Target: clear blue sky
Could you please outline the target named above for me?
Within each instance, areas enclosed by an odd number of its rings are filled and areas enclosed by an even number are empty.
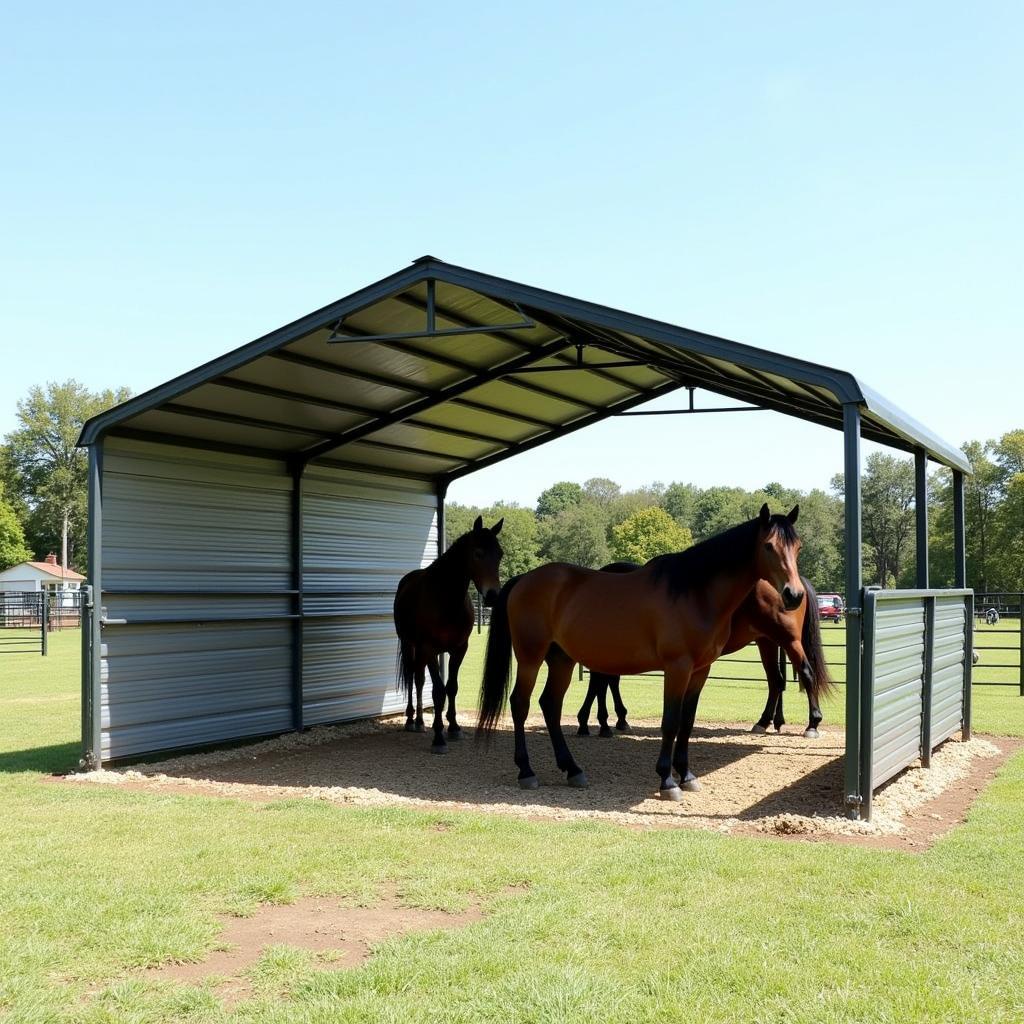
[[[1024,154],[1024,7],[1017,3],[753,4],[423,4],[20,5],[6,13],[0,46],[3,158],[0,162],[0,433],[14,426],[14,404],[34,382],[66,377],[142,391],[427,254],[850,370],[951,441],[989,437],[1023,425],[1022,265]],[[607,475],[630,487],[654,479],[756,485],[775,478],[800,487],[824,486],[841,464],[840,435],[771,413],[633,420],[592,429],[459,483],[456,500],[532,499],[555,479]]]

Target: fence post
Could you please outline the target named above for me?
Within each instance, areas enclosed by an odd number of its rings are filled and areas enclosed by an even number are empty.
[[[48,656],[48,642],[49,592],[44,584],[41,594],[41,612],[40,616],[41,626],[41,656]]]
[[[973,592],[969,592],[965,599],[965,631],[964,654],[964,687],[962,701],[962,718],[961,739],[965,742],[971,739],[972,725],[973,650],[973,642],[975,607]]]
[[[935,596],[924,598],[925,611],[924,660],[922,682],[922,715],[921,748],[920,754],[922,767],[930,768],[932,746],[931,731],[932,707],[932,681],[934,657]]]

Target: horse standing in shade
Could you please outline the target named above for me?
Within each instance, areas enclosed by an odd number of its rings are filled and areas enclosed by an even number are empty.
[[[494,604],[500,586],[499,567],[503,552],[497,537],[503,527],[503,518],[490,529],[483,526],[482,517],[478,516],[472,530],[459,538],[429,566],[406,574],[399,583],[394,603],[394,622],[399,641],[398,672],[401,685],[408,698],[406,731],[424,732],[422,697],[425,670],[432,679],[434,714],[432,752],[440,754],[447,751],[442,715],[447,696],[448,740],[460,740],[462,731],[457,722],[455,701],[458,690],[458,674],[475,620],[474,609],[468,593],[470,582],[474,583],[488,605]],[[450,655],[447,686],[442,683],[439,660],[441,653]],[[416,700],[415,716],[413,704],[414,687]]]
[[[779,656],[780,648],[792,663],[801,687],[808,694],[809,722],[803,736],[817,739],[822,716],[820,701],[830,692],[832,685],[824,655],[820,627],[816,611],[817,600],[813,586],[806,578],[800,577],[806,598],[795,610],[787,611],[777,591],[765,580],[759,580],[733,617],[731,634],[720,656],[728,655],[755,641],[757,645],[768,683],[768,698],[762,715],[751,731],[764,733],[772,723],[779,733],[785,723],[783,712],[783,693],[786,683],[784,665]],[[599,735],[606,738],[615,734],[608,725],[607,693],[610,689],[617,718],[615,730],[628,733],[627,711],[620,694],[618,676],[592,672],[587,695],[577,715],[579,726],[578,735],[589,735],[588,721],[592,704],[596,699],[598,706]],[[628,572],[640,567],[636,563],[618,562],[602,567],[602,572]]]
[[[573,759],[561,728],[562,704],[577,662],[609,675],[625,675],[657,670],[664,671],[662,742],[656,766],[662,799],[681,800],[683,795],[671,772],[675,768],[685,789],[701,788],[689,767],[688,746],[701,691],[711,665],[728,643],[734,614],[759,579],[767,579],[781,595],[787,609],[794,609],[805,599],[796,562],[801,544],[794,528],[798,506],[786,516],[771,515],[765,503],[758,517],[679,553],[662,556],[629,573],[606,573],[553,562],[507,582],[493,608],[480,701],[478,739],[494,731],[509,689],[512,653],[519,664],[510,702],[515,732],[515,756],[521,788],[535,788],[539,783],[529,761],[525,729],[531,694],[542,662],[548,665],[548,678],[540,700],[558,766],[571,786],[587,786],[586,776]]]

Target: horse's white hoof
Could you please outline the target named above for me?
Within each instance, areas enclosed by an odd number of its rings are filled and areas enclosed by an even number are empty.
[[[686,791],[691,792],[697,792],[702,790],[702,785],[696,777],[691,776],[681,782],[681,788]]]
[[[820,732],[815,728],[807,728],[803,733],[804,738],[813,738],[815,739],[820,738]]]
[[[763,726],[756,722],[751,728],[751,733],[760,734],[766,734],[768,730],[766,726]]]
[[[568,786],[572,788],[589,788],[589,782],[584,772],[580,771],[578,774],[568,777],[567,782]]]
[[[683,792],[677,784],[669,787],[662,787],[659,791],[659,799],[674,802],[679,802],[683,800]]]
[[[518,783],[520,788],[526,790],[533,790],[539,788],[539,780],[535,775],[523,778],[519,778]]]

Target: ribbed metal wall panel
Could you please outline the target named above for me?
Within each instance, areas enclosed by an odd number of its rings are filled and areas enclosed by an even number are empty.
[[[923,601],[915,597],[881,602],[877,604],[874,632],[873,666],[872,781],[876,788],[916,759],[919,753],[921,730],[925,640],[925,615]]]
[[[935,620],[933,641],[931,718],[931,745],[936,746],[961,728],[963,716],[966,628],[966,610],[963,597],[937,597],[935,601]]]
[[[101,756],[115,758],[282,731],[291,726],[291,678],[289,524],[291,480],[283,465],[267,460],[110,438],[104,444],[102,574],[104,618],[101,672]]]
[[[316,466],[309,468],[303,480],[303,606],[306,617],[303,630],[303,720],[306,725],[355,719],[403,709],[405,702],[396,689],[396,641],[392,617],[394,595],[398,582],[406,572],[429,564],[437,555],[437,497],[426,483]]]

